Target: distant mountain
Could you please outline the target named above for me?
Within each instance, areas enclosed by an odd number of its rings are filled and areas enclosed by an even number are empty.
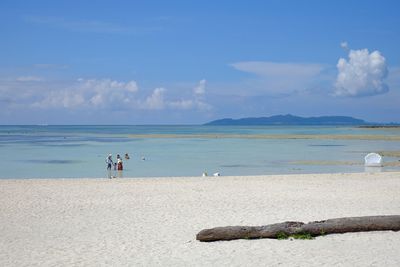
[[[370,124],[362,120],[351,117],[345,116],[332,116],[310,117],[304,117],[294,116],[289,114],[287,115],[278,115],[269,117],[249,118],[233,119],[229,118],[211,121],[211,122],[204,124],[207,125],[363,125]]]

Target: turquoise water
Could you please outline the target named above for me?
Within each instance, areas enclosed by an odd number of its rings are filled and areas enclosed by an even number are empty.
[[[365,129],[353,127],[259,126],[244,127],[240,126],[0,126],[0,178],[42,178],[107,177],[105,158],[111,152],[115,161],[115,155],[129,153],[130,159],[124,161],[124,171],[120,173],[112,171],[111,175],[126,177],[181,176],[199,176],[204,172],[211,174],[218,171],[222,175],[247,175],[336,172],[364,172],[363,159],[367,152],[393,150],[400,150],[400,141],[368,140],[331,140],[309,139],[260,139],[238,138],[218,138],[198,135],[206,134],[275,135],[289,134],[326,135],[398,135],[400,131],[396,129]],[[175,138],[139,138],[133,135],[167,134]],[[306,164],[305,161],[322,161],[337,162],[334,164]],[[384,167],[382,171],[399,171],[400,167]],[[398,161],[400,158],[384,158],[388,161]],[[187,138],[176,138],[180,134],[185,134]],[[352,161],[352,165],[339,163]],[[198,136],[190,139],[190,135]]]

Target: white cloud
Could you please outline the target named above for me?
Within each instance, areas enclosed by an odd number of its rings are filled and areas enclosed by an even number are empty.
[[[171,101],[167,103],[169,108],[176,109],[180,109],[184,110],[195,109],[202,111],[209,111],[213,109],[212,106],[204,101],[202,101],[197,99],[191,100],[193,99],[180,99],[182,100],[175,101]]]
[[[340,43],[340,45],[343,49],[347,51],[349,48],[348,43],[345,41],[344,41]]]
[[[131,81],[129,82],[125,85],[125,89],[128,91],[132,92],[136,92],[138,91],[138,87],[136,82],[135,81]]]
[[[93,90],[97,92],[102,93],[114,90],[121,91],[133,92],[134,93],[138,91],[138,87],[136,82],[135,81],[123,82],[118,81],[109,79],[91,79],[87,80],[83,79],[78,79],[78,83],[79,82],[81,87],[84,88]]]
[[[361,50],[350,50],[349,55],[349,59],[340,58],[337,64],[338,74],[335,85],[334,95],[339,96],[367,96],[386,93],[389,89],[384,80],[386,77],[388,72],[385,59],[378,50],[371,53],[366,49]]]
[[[42,108],[54,107],[71,108],[77,107],[82,105],[86,102],[83,96],[79,94],[75,94],[74,92],[64,91],[50,91],[46,97],[40,101],[36,102],[32,104],[33,107]]]
[[[201,79],[203,80],[200,80],[199,84],[195,87],[193,91],[195,95],[204,95],[205,93],[206,80],[205,79]]]
[[[136,81],[122,82],[109,79],[95,80],[97,79],[85,80],[79,79],[80,85],[79,83],[78,89],[83,90],[83,92],[90,96],[89,103],[95,106],[103,107],[107,105],[121,105],[130,103],[134,102],[135,97],[135,93],[138,91],[138,87]],[[95,93],[92,95],[90,94]]]
[[[197,101],[196,104],[196,106],[199,110],[204,111],[211,111],[213,109],[212,105],[209,104],[203,101]]]
[[[166,99],[165,94],[168,91],[164,88],[157,88],[153,91],[151,95],[146,98],[144,102],[139,102],[140,109],[155,110],[171,109],[174,110],[185,110],[196,109],[202,111],[210,111],[212,108],[212,106],[205,102],[204,98],[205,92],[206,80],[204,79],[199,81],[198,85],[193,88],[193,95],[189,98],[185,98],[177,100],[171,99]]]
[[[98,108],[107,107],[110,105],[122,105],[133,102],[135,98],[135,94],[138,90],[138,87],[135,81],[124,82],[108,79],[78,79],[76,83],[65,88],[59,88],[51,90],[46,95],[44,98],[38,101],[33,104],[34,107],[48,108],[61,107],[65,108],[78,107],[91,107]]]
[[[209,111],[213,108],[208,104],[204,101],[206,90],[205,91],[206,84],[206,80],[204,79],[199,81],[198,85],[193,88],[192,96],[184,98],[178,100],[170,99],[166,99],[165,96],[166,89],[162,88],[156,88],[150,96],[141,104],[141,108],[145,109],[156,110],[164,109],[181,110],[191,110]]]
[[[193,100],[183,99],[181,100],[175,101],[171,101],[169,104],[170,107],[174,109],[183,109],[185,110],[193,108],[194,104],[194,102]]]
[[[282,63],[258,61],[250,61],[246,62],[239,62],[231,64],[231,66],[240,71],[255,74],[258,78],[251,80],[247,84],[243,84],[253,92],[247,93],[247,95],[256,94],[263,94],[280,95],[289,94],[295,92],[307,90],[311,88],[321,73],[325,68],[327,67],[321,64],[305,63]]]
[[[47,110],[76,109],[84,110],[109,111],[117,110],[120,111],[126,111],[141,110],[145,111],[160,110],[181,110],[208,111],[212,107],[205,102],[205,90],[206,80],[201,80],[194,88],[189,88],[185,91],[190,93],[185,97],[181,94],[171,93],[167,94],[166,88],[156,88],[151,91],[144,90],[140,91],[136,81],[121,81],[109,79],[85,79],[81,78],[71,82],[66,82],[43,80],[34,77],[22,76],[18,81],[15,79],[6,79],[0,80],[0,94],[8,97],[4,97],[0,98],[1,102],[7,104],[7,107],[20,107]],[[24,81],[35,81],[29,83]]]
[[[205,111],[209,111],[212,110],[212,106],[205,102],[206,86],[206,81],[205,79],[201,79],[198,84],[193,90],[194,96],[194,100],[190,102],[192,102],[192,107],[196,108],[199,110]]]
[[[149,97],[147,97],[142,106],[143,109],[156,110],[161,110],[164,108],[165,104],[164,99],[164,95],[165,89],[163,88],[156,88]]]
[[[16,81],[21,82],[36,82],[43,81],[43,78],[36,76],[21,76],[17,78],[16,77]]]
[[[235,69],[247,72],[256,74],[260,76],[273,77],[291,76],[308,77],[316,75],[320,73],[323,69],[323,65],[319,64],[295,63],[281,63],[271,62],[253,61],[248,62],[240,62],[231,64]]]

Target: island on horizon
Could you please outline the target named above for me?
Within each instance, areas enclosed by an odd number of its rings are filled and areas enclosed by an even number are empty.
[[[276,115],[268,117],[252,117],[236,119],[228,118],[221,119],[212,121],[204,124],[205,125],[217,125],[221,126],[226,125],[237,125],[241,126],[258,125],[262,126],[265,125],[325,125],[327,126],[344,125],[356,126],[372,128],[387,127],[399,127],[400,125],[396,123],[388,123],[390,124],[368,122],[364,120],[348,116],[330,116],[308,117],[302,117],[288,114],[286,115]]]

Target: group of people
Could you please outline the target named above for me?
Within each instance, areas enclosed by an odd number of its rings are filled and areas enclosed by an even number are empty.
[[[116,157],[116,162],[114,162],[112,158],[112,154],[109,154],[106,159],[107,169],[108,170],[112,170],[110,169],[114,168],[114,170],[122,171],[123,169],[123,162],[121,157],[118,153]],[[127,160],[130,158],[128,153],[125,154],[125,159]]]

